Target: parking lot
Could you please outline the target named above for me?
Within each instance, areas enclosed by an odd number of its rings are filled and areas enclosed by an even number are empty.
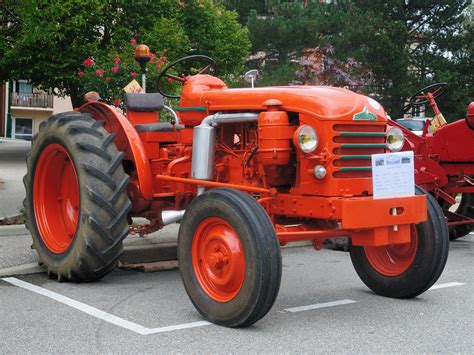
[[[367,353],[392,352],[400,353],[427,352],[471,353],[474,346],[474,297],[474,234],[451,243],[451,252],[445,271],[432,289],[413,300],[396,300],[376,296],[365,287],[354,271],[348,253],[328,250],[316,251],[308,247],[288,248],[283,249],[283,276],[279,297],[269,314],[255,325],[245,329],[229,329],[209,324],[199,315],[187,297],[177,270],[149,273],[121,270],[116,270],[98,282],[85,284],[61,283],[48,279],[45,273],[7,277],[0,280],[0,352],[5,353],[43,352],[50,353],[144,352],[241,353],[309,352]]]

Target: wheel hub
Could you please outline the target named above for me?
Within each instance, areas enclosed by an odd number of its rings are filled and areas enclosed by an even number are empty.
[[[225,265],[227,261],[228,263],[228,258],[223,255],[222,253],[218,252],[216,253],[211,253],[209,259],[209,264],[212,266],[210,267],[216,271],[220,271]]]
[[[36,223],[42,240],[47,248],[53,253],[59,254],[65,252],[72,243],[78,224],[80,212],[80,198],[77,174],[72,160],[67,151],[64,147],[58,144],[50,144],[41,152],[34,175],[33,195],[34,211]]]
[[[199,283],[208,296],[217,301],[222,302],[227,302],[236,297],[241,288],[245,278],[245,258],[241,241],[234,229],[226,222],[222,218],[211,217],[203,220],[199,225],[195,233],[192,244],[192,258],[194,270]]]
[[[415,259],[418,245],[418,234],[415,226],[411,226],[410,243],[398,244],[376,247],[364,247],[365,253],[369,262],[376,271],[385,276],[398,276],[407,270],[411,265]]]

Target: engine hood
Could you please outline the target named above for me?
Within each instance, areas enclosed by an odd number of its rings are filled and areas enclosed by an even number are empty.
[[[197,76],[190,79],[184,86],[181,101],[181,109],[186,112],[186,108],[199,107],[205,108],[207,112],[245,110],[265,110],[264,102],[269,99],[277,99],[283,103],[282,110],[298,112],[322,120],[349,120],[372,121],[386,121],[386,114],[382,106],[376,101],[366,96],[358,94],[346,89],[326,86],[284,86],[274,87],[229,89],[221,80],[211,76]]]
[[[357,113],[366,111],[375,115],[385,117],[385,112],[379,103],[369,98],[352,92],[348,90],[331,87],[305,86],[288,86],[284,87],[259,88],[251,89],[230,89],[219,92],[210,92],[205,94],[204,97],[209,103],[209,109],[215,109],[219,110],[224,109],[231,102],[235,104],[239,103],[257,109],[264,109],[263,102],[269,99],[276,99],[282,102],[284,110],[300,112],[322,119],[348,119],[352,120]]]

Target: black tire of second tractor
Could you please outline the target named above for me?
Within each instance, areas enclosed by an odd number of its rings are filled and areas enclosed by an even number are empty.
[[[132,206],[126,191],[129,180],[122,167],[123,153],[118,151],[114,143],[115,134],[106,132],[103,121],[97,121],[89,115],[76,112],[68,112],[52,116],[40,125],[40,130],[33,140],[31,152],[27,156],[27,173],[23,179],[26,191],[26,197],[23,203],[27,215],[26,225],[32,235],[33,243],[32,248],[37,250],[41,264],[45,267],[49,276],[60,281],[84,282],[97,280],[112,270],[123,251],[122,241],[128,235],[129,229],[127,215]],[[77,229],[72,242],[67,250],[59,254],[50,251],[41,238],[35,218],[33,195],[34,174],[41,152],[50,144],[59,144],[66,148],[73,162],[78,177],[81,210]]]
[[[418,236],[418,247],[415,258],[407,270],[401,274],[396,276],[389,276],[383,275],[376,271],[368,260],[363,246],[351,246],[350,251],[351,259],[357,273],[362,281],[375,293],[382,296],[394,298],[412,298],[421,294],[427,290],[437,281],[443,270],[447,261],[449,249],[449,234],[447,225],[443,211],[433,196],[417,186],[416,189],[416,195],[426,194],[427,198],[427,213],[428,217],[427,221],[416,225]]]
[[[469,218],[474,219],[474,193],[463,193],[462,196],[461,201],[457,209],[456,208],[456,213],[460,214]],[[459,238],[463,237],[467,235],[474,230],[474,224],[467,225],[467,224],[454,226],[449,228],[450,240],[455,240]]]

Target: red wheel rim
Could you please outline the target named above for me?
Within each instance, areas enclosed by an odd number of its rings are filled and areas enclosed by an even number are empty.
[[[364,247],[365,253],[369,262],[376,271],[385,276],[398,276],[407,270],[410,266],[415,258],[418,244],[418,234],[415,226],[411,226],[411,231],[410,242],[403,244],[394,244],[386,246],[374,247]]]
[[[47,248],[52,252],[57,254],[65,252],[72,243],[78,224],[80,208],[80,201],[78,180],[75,168],[71,158],[65,148],[58,144],[50,144],[42,151],[37,163],[34,178],[33,194],[34,210],[35,217],[41,238]]]
[[[228,302],[237,296],[243,284],[245,277],[245,257],[241,241],[235,230],[226,222],[222,218],[210,217],[205,219],[201,222],[196,230],[192,243],[192,261],[195,274],[199,283],[208,296],[217,301],[222,302]]]

